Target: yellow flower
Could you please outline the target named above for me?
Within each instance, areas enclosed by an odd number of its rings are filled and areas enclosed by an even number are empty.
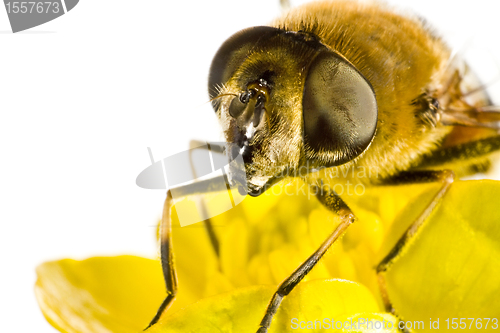
[[[255,332],[267,305],[278,284],[314,251],[339,222],[337,217],[305,194],[289,196],[284,194],[286,186],[298,186],[293,183],[276,187],[257,198],[247,198],[237,207],[213,219],[220,242],[220,259],[215,255],[202,224],[180,227],[174,216],[173,232],[175,260],[179,283],[178,297],[168,312],[149,332]],[[386,274],[389,296],[398,314],[411,324],[422,320],[425,330],[429,330],[430,320],[440,319],[440,328],[446,328],[446,318],[453,318],[500,318],[500,212],[497,208],[496,198],[500,192],[500,182],[488,181],[455,182],[440,206],[432,213],[426,225]],[[369,331],[362,321],[385,323],[386,331],[396,331],[397,319],[384,311],[374,268],[406,228],[427,204],[440,185],[430,184],[371,189],[359,196],[351,196],[344,198],[358,216],[357,221],[289,296],[285,298],[271,326],[270,332],[290,332],[322,322],[324,331],[331,331],[326,324],[342,324],[346,331]],[[126,256],[108,258],[92,258],[84,261],[64,260],[42,264],[37,271],[36,294],[41,308],[49,322],[60,331],[69,333],[140,332],[146,327],[166,294],[158,260]],[[352,321],[359,326],[346,327]],[[272,192],[284,192],[276,196]]]

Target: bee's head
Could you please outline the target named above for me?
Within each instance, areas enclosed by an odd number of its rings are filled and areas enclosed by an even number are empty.
[[[305,32],[292,32],[270,27],[261,26],[242,30],[231,37],[221,46],[212,63],[209,79],[209,93],[215,110],[221,122],[226,140],[233,145],[231,157],[241,154],[245,163],[245,174],[248,194],[256,196],[262,193],[274,183],[287,176],[301,174],[317,168],[341,165],[359,156],[369,145],[374,135],[377,121],[377,106],[373,90],[368,82],[358,70],[342,56],[322,43],[316,36]]]

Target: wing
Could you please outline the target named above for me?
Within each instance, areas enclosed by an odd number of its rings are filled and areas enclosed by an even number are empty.
[[[500,149],[500,106],[491,105],[491,101],[486,92],[486,86],[480,84],[477,78],[463,62],[459,67],[455,64],[447,82],[440,91],[423,93],[414,103],[422,106],[425,110],[422,114],[422,118],[436,126],[453,126],[451,132],[447,135],[439,148],[424,157],[421,162],[415,169],[446,168],[453,170],[460,175],[465,175],[487,170],[491,164],[492,155]]]

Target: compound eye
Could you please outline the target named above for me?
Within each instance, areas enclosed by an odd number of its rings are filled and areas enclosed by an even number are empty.
[[[369,145],[375,133],[377,121],[377,104],[374,92],[370,84],[366,79],[353,65],[340,55],[329,49],[320,52],[311,64],[305,82],[303,99],[304,139],[306,147],[306,158],[327,167],[340,165],[349,162],[362,153]]]
[[[256,26],[239,31],[224,42],[215,55],[210,68],[208,87],[209,95],[211,99],[215,98],[218,93],[218,89],[229,80],[234,73],[254,47],[258,44],[260,40],[266,40],[273,36],[278,35],[282,31],[276,28],[265,26]]]

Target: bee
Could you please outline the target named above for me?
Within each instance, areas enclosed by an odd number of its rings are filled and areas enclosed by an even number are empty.
[[[209,96],[228,145],[224,147],[211,147],[224,151],[231,162],[241,155],[244,163],[243,169],[233,168],[225,177],[244,194],[259,196],[279,181],[291,177],[301,177],[324,206],[339,216],[341,222],[314,253],[281,283],[269,304],[261,322],[256,324],[256,332],[267,332],[282,301],[356,220],[356,215],[335,190],[335,185],[362,184],[368,186],[437,182],[441,186],[429,204],[402,235],[396,244],[376,267],[382,296],[387,311],[396,313],[386,290],[384,274],[424,224],[427,218],[448,191],[455,178],[486,170],[491,166],[491,155],[500,149],[499,109],[493,106],[480,81],[469,68],[422,19],[398,14],[384,4],[347,1],[326,1],[307,4],[289,11],[269,25],[247,28],[231,36],[218,50],[211,65],[208,83]],[[172,250],[170,216],[173,203],[172,191],[167,192],[161,227],[161,259],[168,294],[150,325],[154,325],[176,297],[177,284]],[[176,193],[188,195],[226,189],[209,179],[185,187]],[[342,179],[328,177],[329,173],[344,174]],[[363,175],[349,170],[367,170]]]

